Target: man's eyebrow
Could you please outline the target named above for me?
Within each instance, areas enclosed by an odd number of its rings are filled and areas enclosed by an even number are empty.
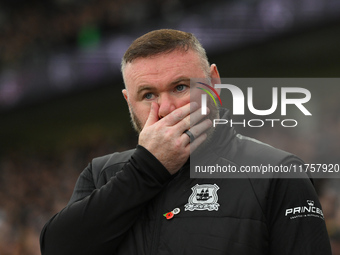
[[[157,88],[151,85],[143,85],[139,87],[137,91],[137,94],[139,94],[145,90],[150,91],[154,90]],[[180,77],[170,83],[169,86],[172,86],[182,82],[190,82],[190,78],[184,77]]]
[[[137,91],[137,94],[140,94],[142,91],[147,90],[151,90],[155,88],[149,85],[143,85],[139,87]]]
[[[190,82],[190,79],[186,77],[180,77],[178,78],[172,82],[171,81],[171,85],[177,84],[183,82]]]

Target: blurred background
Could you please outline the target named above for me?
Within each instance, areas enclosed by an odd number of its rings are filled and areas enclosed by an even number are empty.
[[[120,59],[132,40],[153,29],[172,28],[194,33],[206,48],[210,62],[217,64],[222,77],[312,77],[340,77],[340,2],[336,0],[265,0],[213,1],[108,0],[44,0],[5,0],[0,2],[0,255],[40,255],[39,242],[40,232],[46,221],[67,204],[77,178],[80,173],[94,157],[135,147],[137,137],[130,124],[128,109],[121,93],[124,86],[120,75]],[[288,133],[278,129],[260,129],[251,133],[253,137],[298,155],[308,163],[340,162],[340,114],[339,87],[330,91],[320,84],[315,88],[322,97],[315,109],[320,111],[308,133],[303,130]],[[317,179],[316,186],[323,208],[334,254],[340,254],[340,179]]]

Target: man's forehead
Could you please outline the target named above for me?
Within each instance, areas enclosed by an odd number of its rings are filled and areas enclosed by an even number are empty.
[[[163,62],[161,61],[180,59],[184,60],[195,59],[199,60],[199,54],[196,52],[190,49],[186,50],[180,49],[176,49],[169,52],[160,53],[153,55],[152,55],[145,57],[139,57],[135,59],[130,62],[126,63],[126,67],[131,66],[133,66],[147,60],[147,61],[154,62]]]
[[[175,70],[177,67],[181,67],[180,71],[186,71],[183,69],[188,69],[189,72],[190,67],[193,69],[203,69],[200,59],[197,53],[191,50],[186,51],[180,50],[176,50],[169,53],[165,53],[159,54],[144,58],[140,58],[136,59],[131,62],[127,63],[123,72],[125,82],[127,82],[140,76],[145,75],[155,76],[159,74],[168,75],[168,70],[162,68],[167,68]]]

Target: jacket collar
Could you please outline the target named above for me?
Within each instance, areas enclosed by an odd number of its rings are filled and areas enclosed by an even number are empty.
[[[210,146],[214,151],[218,151],[223,150],[224,152],[228,146],[229,148],[230,141],[236,136],[236,132],[234,128],[230,126],[228,122],[227,124],[217,125],[215,126],[217,127],[212,127],[215,129],[212,137],[211,140],[207,146]],[[219,111],[219,118],[222,119],[230,120],[230,113],[228,109],[224,108],[220,108]]]

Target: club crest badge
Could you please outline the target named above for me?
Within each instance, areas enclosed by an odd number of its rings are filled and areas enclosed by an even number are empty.
[[[211,211],[215,210],[217,211],[219,207],[218,200],[217,190],[219,190],[219,187],[215,184],[196,184],[195,186],[190,189],[192,189],[192,193],[189,198],[188,202],[185,206],[185,211],[190,210],[188,211],[201,210],[206,210]]]

